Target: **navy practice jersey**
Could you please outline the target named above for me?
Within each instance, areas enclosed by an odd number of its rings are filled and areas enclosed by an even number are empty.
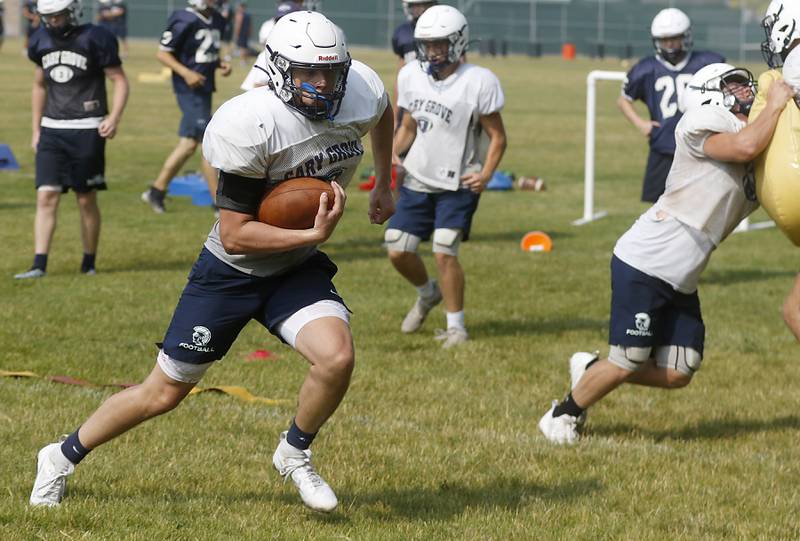
[[[225,20],[217,11],[212,9],[208,18],[191,8],[186,8],[174,12],[169,18],[166,28],[162,35],[160,46],[161,50],[169,52],[174,55],[179,62],[188,68],[205,76],[206,80],[204,85],[197,89],[191,89],[186,83],[182,77],[173,72],[172,77],[174,93],[190,93],[198,91],[210,93],[215,91],[215,72],[219,64],[219,51],[221,35],[225,25]]]
[[[675,154],[675,128],[682,115],[678,108],[678,99],[694,73],[706,65],[725,61],[721,55],[711,52],[691,52],[687,59],[675,66],[666,63],[653,56],[642,58],[628,73],[621,92],[631,100],[641,100],[647,105],[651,120],[660,123],[661,127],[654,127],[650,135],[650,149],[663,154]]]
[[[392,38],[392,46],[394,53],[402,59],[406,63],[417,58],[416,51],[416,45],[414,37],[415,23],[408,21],[397,27]]]
[[[106,29],[92,24],[86,24],[78,27],[65,39],[54,37],[43,27],[35,31],[30,38],[28,53],[29,58],[43,69],[47,94],[43,116],[55,120],[72,120],[101,117],[108,113],[104,69],[121,65],[116,37]]]

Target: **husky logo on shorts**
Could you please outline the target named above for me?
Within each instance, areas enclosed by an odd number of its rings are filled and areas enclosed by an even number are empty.
[[[211,338],[211,333],[209,329],[205,327],[201,326],[194,326],[193,331],[192,340],[195,346],[201,347],[206,346],[209,342]]]
[[[650,331],[651,319],[647,313],[635,313],[634,320],[636,329],[627,329],[625,334],[632,336],[652,336],[652,332]]]

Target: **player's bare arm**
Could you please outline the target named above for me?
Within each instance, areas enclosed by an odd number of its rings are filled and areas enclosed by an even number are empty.
[[[786,324],[792,332],[799,342],[800,340],[800,274],[798,274],[791,291],[786,298],[783,307],[783,316]]]
[[[629,122],[638,129],[643,136],[648,137],[652,131],[654,127],[660,127],[660,123],[642,118],[636,111],[632,102],[632,101],[622,94],[617,100],[618,107]]]
[[[121,119],[129,94],[129,82],[121,65],[104,69],[105,75],[112,83],[114,89],[113,94],[112,108],[109,114],[103,121],[98,128],[98,132],[102,137],[110,139],[116,135],[117,127]]]
[[[491,179],[503,156],[507,146],[507,141],[506,134],[501,114],[499,112],[481,116],[479,120],[483,129],[489,138],[490,142],[486,157],[481,171],[476,173],[469,173],[461,177],[462,182],[472,191],[480,194]]]
[[[190,88],[197,88],[204,85],[206,78],[205,76],[188,68],[179,62],[175,56],[171,53],[169,51],[159,50],[156,56],[161,63],[182,77]]]
[[[391,189],[391,168],[393,157],[394,112],[391,105],[387,105],[381,118],[374,128],[369,131],[374,159],[376,185],[370,193],[369,210],[369,219],[372,224],[382,224],[394,214],[395,207]]]
[[[762,113],[750,124],[737,133],[721,133],[710,136],[705,142],[704,151],[709,157],[718,161],[744,163],[752,161],[764,150],[771,139],[779,117],[789,100],[794,96],[795,92],[791,87],[782,80],[771,85],[767,98],[767,103]]]
[[[414,141],[416,136],[417,124],[410,113],[406,111],[402,118],[401,123],[394,136],[393,149],[393,163],[396,165],[401,165],[402,161],[399,156],[404,155],[410,148]]]
[[[37,66],[35,69],[32,91],[32,136],[31,145],[35,152],[37,148],[40,136],[40,126],[46,99],[46,91],[44,73],[43,69]]]
[[[227,253],[234,255],[283,252],[306,246],[313,246],[323,243],[331,236],[343,213],[346,197],[343,189],[337,182],[331,182],[334,193],[333,207],[328,211],[328,194],[321,194],[319,210],[312,228],[304,230],[285,229],[259,222],[256,216],[222,208],[220,210],[220,238]]]

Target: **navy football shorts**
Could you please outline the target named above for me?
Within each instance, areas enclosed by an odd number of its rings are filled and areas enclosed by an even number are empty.
[[[36,189],[43,187],[60,188],[64,194],[70,189],[78,193],[87,193],[93,190],[103,190],[107,188],[104,175],[105,165],[105,138],[101,137],[96,129],[56,129],[42,127],[36,154]]]
[[[463,232],[462,241],[468,240],[473,217],[477,209],[480,195],[466,189],[433,193],[420,192],[401,187],[395,213],[391,218],[387,227],[391,229],[396,229],[419,237],[423,240],[428,240],[435,229],[457,229]]]
[[[612,289],[609,344],[618,346],[642,348],[674,345],[689,347],[703,355],[705,328],[702,318],[698,293],[686,294],[674,290],[672,286],[662,280],[650,276],[630,266],[613,255],[611,262],[611,273]]]
[[[242,329],[252,318],[280,338],[276,331],[279,324],[298,311],[319,301],[328,300],[344,303],[331,281],[338,268],[324,253],[318,252],[284,274],[270,277],[258,277],[246,274],[228,265],[203,248],[190,273],[161,347],[168,356],[176,360],[193,364],[202,364],[221,359],[228,351]]]
[[[671,168],[674,156],[669,154],[664,154],[651,150],[649,154],[644,178],[641,199],[644,202],[656,202],[665,190],[666,179]]]
[[[176,100],[183,114],[179,127],[179,136],[196,140],[197,141],[202,141],[206,127],[211,118],[212,94],[204,92],[194,92],[190,93],[176,93]]]

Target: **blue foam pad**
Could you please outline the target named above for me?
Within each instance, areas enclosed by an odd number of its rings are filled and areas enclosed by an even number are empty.
[[[513,190],[513,180],[511,176],[505,173],[496,170],[492,178],[486,186],[486,190]]]
[[[19,170],[19,165],[9,145],[4,144],[0,144],[0,170]]]
[[[205,192],[208,193],[208,188],[206,183],[202,176],[198,174],[190,174],[188,175],[175,177],[171,181],[168,188],[168,194],[175,196],[191,196],[197,193]]]

